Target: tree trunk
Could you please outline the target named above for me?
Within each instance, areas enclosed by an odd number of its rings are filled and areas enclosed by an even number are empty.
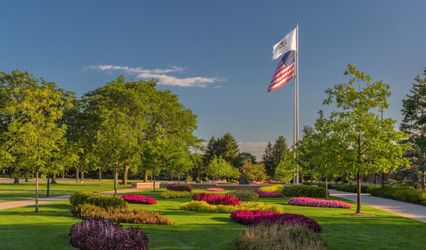
[[[53,184],[57,184],[56,178],[56,174],[53,174],[53,177],[52,177],[50,182]]]
[[[27,176],[26,178],[25,176],[25,182],[28,182],[29,181]]]
[[[155,187],[156,181],[156,171],[154,170],[152,175],[153,177],[153,190],[155,193],[156,189],[156,185]]]
[[[311,184],[313,184],[313,179],[314,181],[313,175],[311,175]]]
[[[381,187],[384,187],[385,179],[385,173],[381,173]]]
[[[102,170],[103,169],[99,168],[98,175],[98,180],[101,181],[102,179]]]
[[[425,185],[426,179],[425,170],[422,170],[422,183],[421,184],[422,190],[425,190]]]
[[[118,170],[116,167],[114,170],[114,195],[117,195],[117,188],[118,174]]]
[[[81,176],[80,180],[80,184],[83,184],[84,182],[84,172],[82,169],[80,172],[80,178]]]
[[[180,182],[180,173],[178,173],[177,175],[178,185]]]
[[[328,192],[328,177],[326,177],[325,182],[326,195],[326,199],[330,198],[329,197]]]
[[[76,183],[79,183],[79,170],[80,169],[76,168]]]
[[[50,178],[49,177],[45,178],[47,179],[47,183],[46,192],[47,190],[46,195],[48,198],[50,194]]]
[[[66,178],[65,177],[65,171],[63,171],[62,174],[62,179]]]
[[[145,169],[144,176],[144,182],[146,183],[148,180],[148,173]]]
[[[39,200],[38,202],[39,194],[39,174],[37,170],[36,173],[36,185],[35,196],[36,194],[35,201],[35,212],[38,212],[39,210],[39,204],[38,206]]]
[[[14,184],[19,184],[20,182],[19,177],[14,177]]]
[[[360,174],[359,171],[356,175],[357,187],[357,201],[356,214],[362,213],[361,212],[361,183]]]
[[[123,184],[126,185],[127,185],[128,182],[128,178],[129,166],[125,166],[125,168],[123,176]]]

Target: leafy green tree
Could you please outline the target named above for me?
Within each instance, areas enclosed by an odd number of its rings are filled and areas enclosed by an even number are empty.
[[[367,173],[388,172],[406,164],[406,160],[403,157],[403,153],[409,148],[407,144],[398,144],[405,135],[394,130],[395,120],[388,118],[383,120],[377,112],[382,111],[388,108],[388,102],[387,100],[390,95],[389,86],[381,81],[372,81],[370,76],[356,69],[356,66],[350,64],[345,73],[349,78],[348,83],[341,83],[326,91],[328,97],[324,100],[324,104],[329,105],[335,104],[337,111],[332,111],[329,121],[330,128],[335,137],[340,139],[339,154],[343,159],[342,164],[338,167],[342,171],[355,175],[357,183],[357,204],[356,213],[361,213],[361,177]]]
[[[205,165],[206,167],[209,163],[213,158],[213,157],[218,155],[217,149],[218,147],[218,141],[215,137],[211,137],[206,146],[206,148],[204,152],[203,159]]]
[[[66,129],[66,125],[60,123],[65,110],[71,107],[72,103],[68,98],[64,98],[64,91],[57,88],[55,84],[41,79],[37,79],[28,73],[16,70],[9,74],[0,72],[0,92],[2,96],[0,106],[0,110],[2,125],[1,138],[2,154],[8,162],[14,166],[18,170],[22,170],[35,173],[36,181],[35,198],[35,211],[38,212],[39,178],[40,174],[49,173],[51,169],[58,166],[57,164],[49,165],[53,159],[57,160],[56,154],[66,142],[65,133]]]
[[[235,179],[239,177],[239,173],[238,169],[232,166],[229,162],[225,160],[220,157],[214,156],[205,171],[208,176],[214,178],[215,180],[219,179],[228,178]]]
[[[246,152],[241,152],[238,156],[236,160],[236,166],[240,168],[243,167],[244,163],[247,162],[251,163],[252,164],[256,164],[256,156],[253,155],[253,154]]]
[[[420,182],[423,190],[425,190],[426,174],[425,176],[426,168],[426,98],[426,67],[423,73],[424,77],[417,76],[409,94],[405,100],[403,100],[403,107],[402,109],[403,119],[399,128],[408,135],[408,143],[411,145],[412,149],[409,154],[411,160],[415,167],[415,169],[421,173]]]
[[[275,178],[280,180],[285,183],[288,183],[293,179],[294,171],[296,164],[296,158],[295,160],[294,155],[292,152],[288,152],[284,154],[283,155],[279,163],[275,169]]]
[[[288,146],[284,137],[283,136],[279,136],[273,145],[270,144],[272,143],[268,143],[263,156],[263,161],[265,165],[267,173],[270,177],[274,177],[275,175],[275,171],[282,158],[285,154],[289,152]]]
[[[255,181],[262,181],[266,180],[267,177],[264,164],[260,163],[254,163],[249,161],[245,161],[241,169],[242,173],[250,180]]]

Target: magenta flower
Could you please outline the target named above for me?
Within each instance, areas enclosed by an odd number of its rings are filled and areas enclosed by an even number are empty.
[[[217,191],[224,191],[224,189],[222,188],[207,188],[206,191],[214,191],[212,192]]]
[[[267,211],[253,210],[252,211],[246,210],[237,210],[231,214],[231,219],[236,222],[245,225],[255,225],[261,223],[280,223],[288,225],[298,225],[305,226],[311,230],[315,232],[321,231],[321,226],[313,219],[302,215],[286,213],[279,213],[271,211]]]
[[[124,195],[123,194],[122,199],[130,203],[136,203],[153,205],[157,203],[157,202],[154,198],[149,196],[145,196],[133,194],[129,195]]]
[[[234,196],[229,194],[218,194],[204,193],[201,193],[193,195],[192,199],[198,201],[204,201],[210,204],[219,205],[227,205],[236,206],[241,204],[240,200]]]
[[[282,194],[281,193],[273,192],[269,192],[256,190],[256,193],[259,194],[260,197],[269,198],[275,198],[282,197]]]
[[[334,200],[329,200],[313,198],[305,197],[294,197],[296,198],[291,198],[288,202],[288,204],[292,205],[305,206],[318,207],[339,208],[350,208],[353,206],[350,204],[342,201]]]

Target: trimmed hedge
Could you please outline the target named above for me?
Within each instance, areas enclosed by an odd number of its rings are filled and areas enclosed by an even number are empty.
[[[168,190],[160,193],[160,197],[165,199],[180,198],[191,196],[191,193],[186,191],[178,191]]]
[[[355,193],[357,192],[357,186],[355,185],[341,184],[335,185],[334,189],[341,191]],[[367,193],[368,191],[368,186],[361,186],[361,193]]]
[[[131,249],[140,250],[144,250],[148,249],[148,237],[140,228],[123,228],[119,225],[107,220],[99,218],[89,218],[72,226],[70,230],[70,241],[73,246],[80,249],[91,250],[107,249],[116,250]]]
[[[107,209],[108,208],[126,208],[127,206],[127,202],[118,197],[103,195],[97,193],[84,191],[74,193],[69,199],[72,206],[72,211],[74,211],[79,205],[86,204],[90,204],[103,208]]]
[[[171,220],[158,213],[144,210],[133,210],[125,208],[109,208],[107,209],[93,205],[89,204],[82,204],[77,207],[77,214],[80,219],[89,218],[93,217],[107,219],[117,223],[126,223],[149,224],[160,224],[167,225],[172,224]]]
[[[320,235],[302,226],[283,225],[278,223],[263,223],[251,227],[240,233],[236,241],[236,250],[266,250],[275,249],[292,250],[296,249],[303,250],[326,250],[327,246],[324,240],[320,236]]]
[[[204,201],[193,201],[187,202],[181,204],[179,208],[183,210],[202,212],[211,213],[230,213],[239,210],[255,210],[268,211],[283,212],[283,208],[281,205],[259,202],[245,202],[238,206],[215,205],[209,204]]]
[[[313,186],[300,185],[296,186],[289,186],[284,189],[283,193],[285,196],[296,197],[312,197],[325,198],[326,196],[326,189],[323,187]]]
[[[237,190],[230,193],[230,194],[238,198],[239,200],[244,201],[258,201],[259,199],[259,194],[258,194],[255,192],[250,191],[246,190]]]
[[[178,191],[183,191],[192,192],[192,186],[188,184],[171,184],[166,187],[167,190]]]
[[[415,188],[401,187],[391,187],[387,186],[383,187],[377,186],[369,186],[368,191],[371,195],[376,196],[392,199],[407,202],[414,203],[424,205],[426,205],[426,191],[419,190],[413,189]]]

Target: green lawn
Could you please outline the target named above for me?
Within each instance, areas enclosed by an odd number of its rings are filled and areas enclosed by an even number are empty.
[[[426,237],[422,237],[426,231],[426,224],[412,220],[393,215],[389,213],[364,206],[364,212],[374,215],[369,217],[352,216],[354,210],[326,208],[315,208],[291,206],[286,204],[287,199],[271,199],[261,201],[283,204],[286,212],[302,214],[312,217],[318,221],[323,227],[322,236],[327,242],[331,249],[425,249],[426,243]],[[150,242],[150,249],[232,249],[234,239],[244,227],[231,221],[228,214],[214,214],[183,211],[178,209],[179,204],[191,198],[168,200],[161,199],[157,193],[143,192],[154,197],[159,201],[155,206],[131,204],[131,208],[146,209],[160,212],[173,220],[175,224],[167,226],[155,225],[140,225],[148,235]],[[71,217],[68,202],[59,202],[52,204],[42,205],[40,214],[35,214],[32,207],[23,208],[0,211],[0,249],[71,249],[68,236],[69,228],[76,220]]]
[[[85,190],[98,191],[109,191],[113,190],[113,180],[104,180],[100,181],[94,180],[87,180],[82,184],[78,184],[75,182],[59,182],[56,184],[50,184],[50,196],[59,196],[71,194],[77,191]],[[19,184],[4,183],[0,183],[0,202],[14,201],[21,200],[30,200],[34,199],[35,189],[35,183],[23,182]],[[46,197],[46,183],[44,182],[39,184],[40,192],[40,198]],[[129,188],[130,186],[119,185],[118,188]]]

